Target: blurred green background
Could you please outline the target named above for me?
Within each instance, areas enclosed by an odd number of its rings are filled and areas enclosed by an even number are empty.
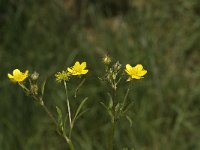
[[[200,144],[200,29],[200,0],[194,0],[96,0],[0,0],[0,100],[0,150],[63,150],[68,149],[64,140],[57,135],[52,124],[43,110],[31,98],[26,96],[19,87],[8,80],[7,73],[16,68],[23,70],[27,69],[39,72],[42,79],[48,78],[45,93],[45,102],[54,114],[56,115],[55,104],[65,109],[65,98],[63,86],[55,82],[54,73],[72,65],[76,60],[87,61],[90,70],[85,83],[79,93],[79,99],[70,101],[75,108],[83,96],[90,96],[87,103],[88,113],[79,119],[74,131],[73,138],[77,150],[105,150],[108,139],[109,119],[99,101],[107,102],[106,87],[97,78],[102,75],[103,66],[101,59],[102,55],[107,52],[111,55],[113,59],[118,60],[124,65],[128,63],[133,64],[142,63],[148,72],[144,79],[134,82],[134,86],[128,98],[134,101],[134,108],[129,112],[134,124],[131,128],[127,121],[122,119],[118,124],[115,139],[115,150],[122,150],[126,147],[130,150],[200,150]],[[122,85],[118,97],[124,95],[126,85]],[[71,81],[68,85],[72,90],[76,81]]]

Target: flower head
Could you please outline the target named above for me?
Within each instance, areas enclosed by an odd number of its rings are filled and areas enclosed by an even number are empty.
[[[81,63],[77,61],[74,65],[73,67],[69,68],[67,68],[68,72],[72,75],[76,76],[76,75],[80,76],[78,75],[83,75],[87,73],[88,71],[89,70],[85,69],[86,67],[86,62],[83,62],[80,64]]]
[[[55,75],[57,81],[60,82],[63,80],[64,81],[68,81],[70,76],[70,73],[66,71],[61,71],[63,72],[57,72]]]
[[[129,81],[132,79],[139,79],[143,78],[143,77],[147,72],[147,70],[144,70],[142,65],[140,64],[138,64],[134,67],[133,67],[129,64],[127,64],[126,67],[125,72],[130,76],[128,80]]]
[[[18,69],[14,69],[16,70],[13,70],[13,74],[12,76],[9,72],[8,75],[8,77],[11,81],[21,83],[19,82],[23,82],[28,76],[28,72],[30,71],[26,70],[24,73],[22,72]]]

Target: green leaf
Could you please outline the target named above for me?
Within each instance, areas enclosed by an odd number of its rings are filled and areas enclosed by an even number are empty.
[[[58,118],[58,127],[60,130],[61,128],[63,132],[63,126],[62,113],[61,109],[57,106],[56,107]]]
[[[81,109],[85,103],[88,99],[88,97],[86,97],[80,104],[76,111],[73,121],[74,122],[77,118],[77,117],[79,114]]]
[[[129,122],[130,126],[131,127],[133,123],[131,118],[127,115],[126,118]]]
[[[113,106],[113,101],[112,97],[110,93],[108,93],[109,99],[109,103],[108,107],[110,110]]]
[[[85,113],[88,111],[88,110],[89,109],[85,110],[79,113],[77,117],[76,116],[76,120],[80,117]]]
[[[46,83],[46,79],[42,82],[41,87],[41,94],[43,98],[43,96]]]
[[[117,103],[116,107],[115,105],[115,110],[117,113],[120,109],[120,103]]]
[[[63,123],[63,134],[66,135],[66,126],[68,118],[68,115],[66,115]]]
[[[128,112],[128,110],[132,107],[134,102],[133,101],[129,104],[128,105],[123,112],[124,114]]]
[[[122,78],[121,76],[117,81],[116,84],[118,85]]]
[[[122,109],[126,106],[126,104],[127,99],[130,89],[128,88],[125,95],[123,101],[123,102],[122,106],[123,104]]]
[[[106,106],[103,102],[100,102],[101,105],[106,109],[108,114],[111,118],[112,120],[113,116],[111,109]]]
[[[109,110],[109,108],[102,102],[99,103],[107,110]]]

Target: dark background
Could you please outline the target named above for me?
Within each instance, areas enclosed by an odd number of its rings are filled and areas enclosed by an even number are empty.
[[[17,84],[12,84],[7,77],[7,73],[16,68],[23,70],[36,71],[40,73],[41,80],[47,78],[47,83],[45,91],[45,102],[54,114],[56,115],[55,104],[66,110],[64,90],[62,85],[55,82],[54,73],[72,65],[76,60],[88,62],[89,73],[86,78],[86,82],[79,92],[79,99],[70,101],[75,108],[84,96],[90,96],[86,107],[90,111],[79,119],[75,127],[72,138],[78,150],[105,150],[108,139],[109,119],[104,109],[98,102],[107,102],[106,88],[97,78],[102,75],[103,66],[101,58],[104,53],[108,52],[114,60],[119,60],[123,66],[128,63],[133,64],[142,63],[148,72],[144,79],[134,82],[133,88],[128,98],[134,101],[134,106],[129,114],[133,121],[132,128],[124,118],[118,124],[115,139],[115,150],[122,150],[124,146],[132,150],[200,150],[200,144],[200,38],[200,0],[78,0],[0,0],[0,150],[61,150],[68,149],[64,140],[57,135],[48,117],[38,104],[24,94]],[[123,84],[118,93],[119,98],[125,94],[126,83]],[[72,80],[69,84],[71,94],[74,87],[78,81]]]

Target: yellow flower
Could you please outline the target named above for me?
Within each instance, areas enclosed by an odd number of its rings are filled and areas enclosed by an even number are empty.
[[[9,72],[8,75],[8,77],[11,81],[21,83],[19,82],[23,82],[28,76],[28,72],[30,71],[26,70],[25,73],[21,72],[19,69],[15,69],[14,71],[13,69],[13,74],[12,76]]]
[[[61,80],[68,81],[69,79],[70,73],[66,71],[61,71],[63,72],[57,72],[55,75],[57,81],[59,82],[63,81]]]
[[[69,68],[67,68],[68,72],[70,72],[71,75],[76,75],[74,76],[79,75],[83,75],[87,73],[88,71],[86,68],[85,70],[86,66],[86,62],[82,62],[80,65],[80,62],[77,61],[73,67]]]
[[[132,79],[139,79],[143,78],[143,77],[147,72],[147,70],[144,70],[142,65],[140,64],[138,64],[134,67],[133,67],[129,64],[127,64],[126,67],[125,72],[130,76],[128,80],[129,81]]]

